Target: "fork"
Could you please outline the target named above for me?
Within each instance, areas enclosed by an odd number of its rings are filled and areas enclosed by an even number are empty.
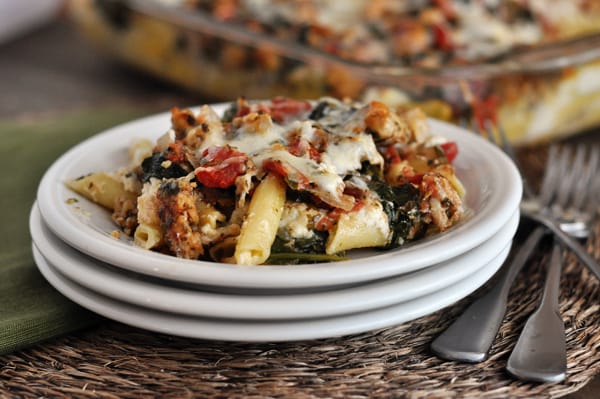
[[[512,375],[522,380],[540,382],[561,382],[566,376],[567,365],[566,352],[566,341],[564,325],[559,309],[559,301],[560,279],[562,264],[562,252],[560,244],[555,237],[550,261],[548,267],[541,303],[534,313],[529,317],[509,358],[506,367],[507,371]]]
[[[508,295],[510,288],[516,277],[545,233],[545,229],[541,226],[537,226],[533,231],[508,265],[503,269],[496,284],[485,294],[470,305],[466,310],[454,323],[432,342],[431,349],[437,356],[445,359],[469,362],[479,362],[485,360],[506,312]],[[498,144],[504,151],[518,165],[514,152],[502,128],[496,126],[498,139],[491,124],[485,123],[486,128],[482,133],[491,141]],[[543,180],[541,193],[545,193],[543,200],[551,199],[550,195],[558,186],[557,182],[560,175],[560,171],[555,164],[549,164]],[[524,201],[530,204],[534,203],[539,205],[537,198],[525,179],[523,179],[523,185]],[[572,228],[572,233],[577,230]],[[567,222],[562,225],[568,226]],[[575,225],[581,227],[580,223]]]
[[[504,267],[499,276],[497,283],[486,293],[477,299],[440,335],[431,344],[431,349],[439,358],[473,363],[480,362],[486,359],[490,348],[496,336],[507,309],[508,293],[515,279],[546,232],[543,227],[537,227],[530,235],[515,255],[510,264]],[[492,125],[486,121],[482,136],[487,136],[488,140],[496,144],[519,166],[513,149],[509,143],[502,128],[498,128],[497,140]],[[523,197],[528,201],[535,201],[535,196],[533,190],[523,177]],[[544,190],[550,191],[553,183],[546,177],[543,181]],[[478,127],[473,124],[473,131],[477,131]],[[547,172],[546,176],[555,176]]]
[[[528,319],[507,363],[507,371],[514,376],[523,380],[541,382],[560,382],[566,377],[566,349],[564,323],[560,314],[558,300],[562,259],[560,243],[555,238],[541,302],[538,308]],[[565,231],[572,236],[586,239],[590,232],[588,225],[595,213],[591,211],[597,202],[599,179],[594,179],[599,160],[599,148],[593,148],[589,152],[584,146],[578,146],[572,163],[570,160],[572,151],[564,149],[558,153],[552,146],[547,163],[556,165],[553,170],[558,170],[560,178],[557,189],[552,192],[543,192],[540,196],[545,204],[554,203],[549,209],[557,220],[569,219],[569,223],[561,223]]]
[[[546,227],[565,245],[574,252],[578,259],[600,280],[600,265],[574,238],[582,238],[579,234],[585,235],[585,225],[598,210],[598,199],[592,195],[584,209],[577,209],[582,204],[570,209],[560,209],[555,205],[553,210],[550,206],[540,206],[544,203],[549,203],[550,198],[542,198],[542,201],[523,200],[520,207],[521,215]],[[571,168],[565,167],[561,169],[557,168],[546,174],[544,180],[548,178],[558,181],[573,180],[579,182],[571,188],[577,192],[600,192],[600,179],[592,179],[599,166],[599,151],[596,147],[590,152],[589,165],[584,179],[576,173],[570,172]],[[581,163],[585,156],[584,151],[585,147],[581,146],[575,157],[574,164]],[[557,199],[564,202],[571,191],[568,190],[558,194]],[[558,160],[562,162],[569,154],[564,152]],[[557,150],[552,148],[548,159],[554,159],[552,152]],[[545,195],[553,196],[551,192]]]

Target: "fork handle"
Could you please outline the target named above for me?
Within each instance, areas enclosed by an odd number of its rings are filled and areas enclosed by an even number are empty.
[[[518,378],[526,381],[549,382],[559,382],[564,380],[567,368],[567,362],[564,324],[559,311],[559,296],[562,261],[562,255],[559,240],[555,238],[551,258],[549,264],[541,303],[534,313],[529,317],[507,362],[507,371]]]
[[[553,220],[537,212],[533,212],[529,211],[523,207],[521,207],[521,214],[524,216],[541,224],[548,228],[558,239],[575,253],[582,263],[600,280],[600,266],[596,260],[589,254],[582,245],[568,235],[561,229],[559,224]]]
[[[499,280],[487,293],[476,300],[439,336],[431,343],[431,350],[440,358],[474,363],[484,361],[487,355],[506,312],[508,294],[511,286],[518,274],[545,233],[545,229],[540,226],[534,230],[501,275]]]

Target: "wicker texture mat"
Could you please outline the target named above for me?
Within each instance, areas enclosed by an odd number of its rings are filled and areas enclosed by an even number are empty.
[[[109,321],[96,328],[57,339],[27,350],[0,357],[0,396],[45,397],[65,398],[70,397],[131,398],[142,396],[224,398],[280,397],[321,397],[498,398],[559,397],[578,390],[600,371],[600,285],[592,275],[578,264],[572,255],[567,256],[561,282],[561,309],[566,329],[568,361],[567,381],[559,384],[536,384],[520,382],[509,377],[503,369],[527,316],[536,308],[540,297],[548,251],[542,248],[512,289],[507,316],[487,361],[474,365],[443,361],[431,355],[428,344],[471,302],[469,298],[436,313],[396,327],[343,338],[275,344],[240,344],[186,339],[147,332]],[[600,259],[600,222],[596,222],[593,235],[585,244],[596,259]]]

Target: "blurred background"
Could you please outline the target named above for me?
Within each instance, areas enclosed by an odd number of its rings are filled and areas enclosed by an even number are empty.
[[[250,98],[266,98],[283,95],[299,98],[315,98],[325,95],[361,100],[380,99],[394,107],[419,106],[432,117],[468,125],[501,124],[516,144],[532,144],[572,135],[600,124],[600,2],[578,0],[461,2],[448,0],[417,1],[361,0],[340,3],[311,0],[274,1],[252,0],[171,0],[149,1],[125,0],[38,0],[33,7],[29,2],[2,0],[0,4],[0,81],[3,92],[0,105],[0,115],[10,116],[102,105],[141,107],[149,111],[193,104],[233,99],[240,95]]]
[[[173,104],[190,105],[203,99],[203,95],[195,94],[130,67],[94,46],[82,36],[69,15],[66,2],[62,0],[39,0],[34,3],[8,0],[0,0],[0,85],[2,92],[0,99],[0,119],[26,119],[55,116],[64,112],[75,112],[86,109],[107,107],[114,108],[125,107],[149,111],[169,109]]]

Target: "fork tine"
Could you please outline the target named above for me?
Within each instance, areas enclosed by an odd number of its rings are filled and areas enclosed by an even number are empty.
[[[485,133],[488,140],[497,146],[501,148],[514,162],[513,154],[507,151],[502,142],[497,140],[496,134],[493,123],[489,120],[485,120],[483,124],[484,129],[483,130]]]
[[[583,208],[585,212],[593,217],[597,216],[597,213],[600,213],[600,205],[598,199],[600,196],[600,175],[596,173],[600,167],[600,146],[594,146],[591,151],[591,156],[592,160],[590,161],[589,172],[594,178],[590,184],[590,187],[588,191],[588,196],[585,204],[580,208]]]
[[[593,217],[600,215],[600,203],[598,202],[598,198],[600,195],[600,176],[597,176],[594,184],[592,192],[594,193],[587,205],[586,210],[589,214]]]
[[[486,131],[481,129],[479,123],[474,119],[469,119],[468,123],[469,125],[469,129],[485,139],[486,139],[493,142],[494,141],[490,139]]]
[[[561,168],[565,163],[564,154],[559,153],[557,146],[554,145],[550,147],[546,164],[546,168],[541,187],[539,197],[539,201],[542,206],[546,206],[550,204],[554,197],[555,189],[560,178]]]
[[[555,205],[564,210],[568,208],[570,199],[572,195],[577,192],[578,181],[582,181],[584,169],[585,169],[585,161],[586,155],[584,146],[578,146],[574,149],[566,147],[562,150],[565,154],[565,164],[562,168],[563,172],[560,180],[556,194],[556,198]],[[587,181],[583,183],[587,186]],[[571,162],[568,161],[572,158]]]
[[[513,147],[510,143],[506,134],[505,130],[501,125],[497,125],[498,136],[500,139],[501,147],[511,158],[511,159],[515,160],[517,159],[516,154]]]
[[[598,151],[596,147],[592,147],[589,151],[581,144],[582,151],[585,151],[586,158],[583,162],[581,174],[580,179],[573,173],[576,180],[576,186],[573,195],[571,207],[575,209],[581,209],[585,207],[584,202],[592,200],[595,197],[593,191],[593,180],[597,171],[598,165]]]
[[[584,207],[593,208],[597,200],[597,194],[600,190],[593,192],[594,186],[600,183],[594,182],[595,172],[600,162],[600,154],[591,153],[584,145],[574,148],[567,146],[562,147],[552,146],[549,153],[546,171],[539,201],[542,208],[548,208],[556,219],[561,221],[561,229],[568,230],[573,237],[585,238],[589,235],[588,230],[582,227],[589,221],[590,212],[584,214]]]
[[[516,155],[514,148],[508,139],[505,131],[501,125],[493,122],[489,119],[486,119],[483,123],[483,130],[479,129],[477,124],[473,119],[472,124],[472,129],[489,140],[492,143],[500,148],[513,162],[519,170],[523,181],[523,193],[524,197],[530,199],[535,198],[535,194],[534,192],[526,180]]]

